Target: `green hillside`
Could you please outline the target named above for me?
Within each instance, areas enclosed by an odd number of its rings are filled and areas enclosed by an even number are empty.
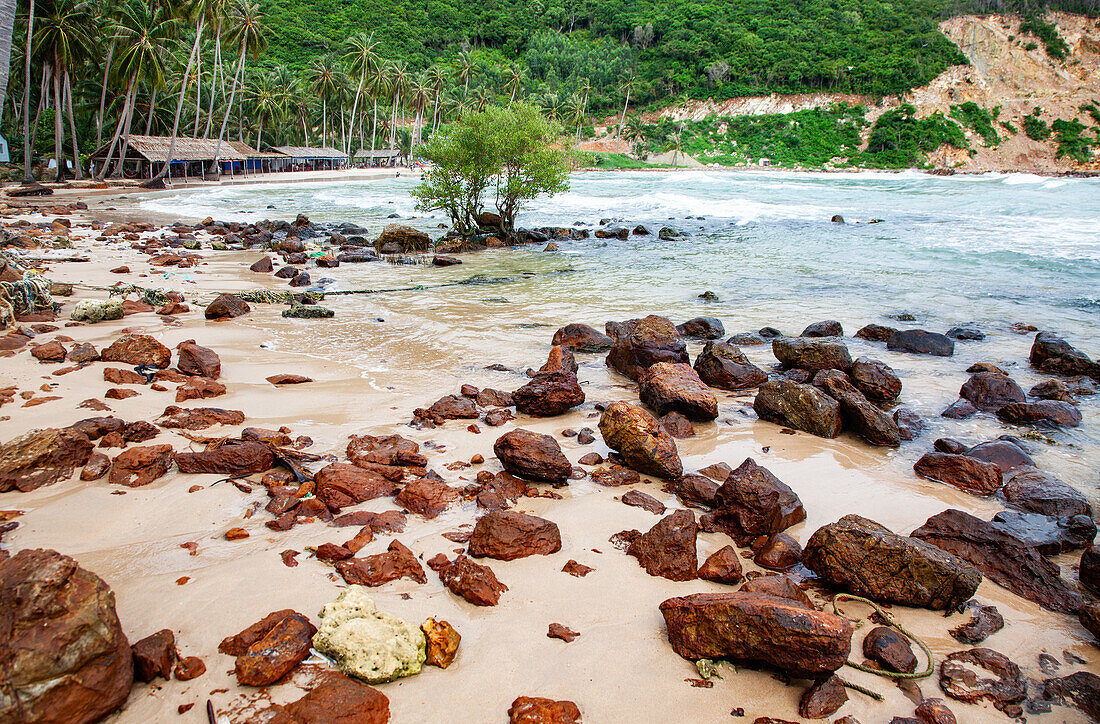
[[[342,41],[356,32],[372,33],[383,56],[406,61],[413,72],[455,58],[462,50],[471,49],[482,70],[470,85],[501,93],[504,65],[517,63],[524,71],[526,92],[567,96],[577,91],[586,76],[593,86],[592,101],[597,108],[621,104],[623,80],[633,74],[637,81],[631,97],[641,104],[670,97],[725,98],[764,92],[847,91],[877,95],[896,93],[929,81],[951,64],[965,62],[957,50],[936,28],[944,10],[942,0],[661,0],[484,0],[476,3],[451,0],[261,0],[272,39],[263,64],[284,64],[301,71],[317,56],[339,51]]]

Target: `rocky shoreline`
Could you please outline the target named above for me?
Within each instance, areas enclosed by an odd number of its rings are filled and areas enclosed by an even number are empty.
[[[355,386],[349,369],[261,349],[256,331],[279,325],[323,325],[325,282],[309,275],[344,265],[418,259],[442,267],[464,262],[413,228],[389,225],[376,237],[363,228],[296,221],[154,225],[85,222],[76,204],[45,206],[34,220],[4,224],[12,261],[2,280],[20,282],[19,260],[35,259],[54,283],[0,340],[6,367],[0,454],[0,597],[12,615],[1,648],[21,653],[0,671],[0,713],[17,721],[95,721],[120,708],[119,721],[151,720],[208,707],[236,722],[401,721],[424,699],[436,716],[467,690],[457,721],[598,721],[632,706],[625,691],[608,696],[598,662],[643,650],[653,663],[629,668],[646,685],[732,694],[736,699],[686,698],[685,710],[701,720],[747,715],[762,724],[805,718],[904,724],[1017,718],[1085,721],[1099,717],[1100,567],[1091,497],[1036,465],[1037,449],[1063,429],[1091,423],[1100,365],[1059,336],[1033,328],[1028,364],[1043,380],[1025,392],[1000,358],[974,364],[944,418],[979,420],[1002,431],[976,443],[928,435],[929,422],[906,404],[914,375],[882,360],[935,359],[950,367],[958,344],[979,344],[985,332],[966,325],[939,332],[868,324],[849,338],[837,320],[814,321],[795,337],[770,327],[728,335],[721,319],[699,316],[677,325],[660,314],[606,323],[603,331],[565,318],[527,371],[495,370],[488,359],[455,374],[471,380],[446,390],[434,380],[392,413],[372,414],[349,405],[354,396],[382,411],[399,395]],[[843,506],[816,512],[812,481],[783,472],[799,444],[895,450],[912,464],[911,484],[945,491],[959,507],[943,506],[908,536]],[[566,688],[559,676],[512,669],[496,682],[493,663],[520,646],[566,669],[575,655],[600,683]],[[732,416],[755,421],[770,441],[725,458],[705,439]],[[126,549],[135,567],[106,552],[145,518],[154,522]],[[70,526],[75,504],[110,522],[102,531]],[[566,228],[529,231],[523,241],[549,244],[580,233]],[[1036,626],[1071,630],[1069,639],[1035,640]],[[640,233],[608,221],[594,234]],[[885,697],[884,703],[845,687],[851,682]],[[195,281],[163,275],[168,270],[204,274]],[[101,633],[93,643],[79,635],[88,625]],[[874,600],[875,609],[837,594]]]

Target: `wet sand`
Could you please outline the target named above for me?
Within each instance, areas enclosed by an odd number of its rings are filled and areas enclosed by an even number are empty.
[[[226,396],[183,404],[244,410],[247,426],[289,428],[316,441],[309,451],[343,458],[348,434],[401,434],[419,442],[432,467],[453,486],[472,481],[479,470],[499,471],[491,443],[505,431],[519,426],[556,436],[572,462],[588,451],[609,452],[600,439],[584,447],[559,432],[597,425],[594,403],[638,399],[633,383],[608,371],[601,355],[577,355],[587,402],[561,418],[526,418],[473,435],[462,420],[422,432],[405,426],[415,409],[456,391],[461,383],[512,390],[526,382],[522,370],[542,364],[555,328],[573,320],[591,323],[665,310],[628,309],[594,298],[587,319],[562,318],[553,304],[498,307],[482,300],[515,292],[495,287],[326,299],[337,320],[283,320],[280,306],[254,305],[251,314],[226,322],[207,322],[200,311],[216,292],[264,286],[283,290],[280,281],[246,270],[260,252],[203,252],[205,264],[164,277],[133,249],[95,245],[92,262],[51,264],[52,280],[105,286],[121,280],[185,293],[192,310],[174,326],[152,313],[56,332],[104,348],[125,328],[152,334],[169,347],[190,338],[220,353]],[[454,665],[379,686],[389,699],[394,721],[503,722],[512,699],[527,695],[574,700],[588,722],[747,721],[766,715],[797,721],[797,702],[807,682],[786,685],[766,671],[724,669],[712,688],[695,688],[683,680],[698,677],[694,665],[671,651],[657,605],[668,597],[729,588],[702,580],[680,583],[650,576],[607,539],[623,529],[648,530],[659,518],[617,500],[631,488],[603,488],[584,478],[558,490],[562,500],[522,498],[514,508],[550,519],[561,528],[563,548],[556,554],[488,564],[509,588],[495,608],[475,608],[448,592],[430,571],[425,586],[401,579],[370,591],[380,609],[417,623],[430,616],[448,620],[464,637]],[[26,494],[0,494],[0,508],[25,510],[20,527],[4,537],[4,548],[48,547],[70,555],[113,587],[122,626],[132,642],[166,626],[175,632],[181,654],[203,657],[208,673],[193,681],[137,684],[115,722],[203,721],[206,698],[236,722],[258,692],[234,684],[231,658],[216,653],[218,641],[277,609],[291,607],[312,617],[344,586],[329,566],[302,554],[297,568],[284,567],[278,553],[347,539],[354,530],[314,523],[276,534],[265,527],[267,495],[258,483],[250,494],[208,476],[170,474],[145,487],[118,492],[105,482],[64,481]],[[752,457],[793,488],[804,502],[809,519],[787,531],[803,544],[819,526],[854,511],[905,534],[945,508],[957,507],[987,518],[1003,506],[914,476],[911,465],[948,424],[935,418],[977,358],[1020,362],[1010,371],[1025,390],[1041,378],[1024,366],[1030,337],[1001,337],[997,344],[941,361],[887,353],[879,346],[848,339],[853,355],[872,353],[896,368],[906,384],[902,399],[937,427],[897,451],[878,450],[847,434],[835,441],[785,433],[751,414],[752,395],[719,392],[719,421],[695,426],[698,437],[677,442],[686,470]],[[1100,652],[1074,618],[1045,611],[985,580],[974,598],[998,606],[1008,625],[982,644],[1010,656],[1032,679],[1046,678],[1037,661],[1045,651],[1064,663],[1058,676],[1082,669],[1100,673]],[[61,399],[24,409],[20,399],[0,410],[0,441],[39,427],[66,425],[97,413],[76,407],[82,399],[103,397],[102,362],[57,378],[24,351],[0,364],[0,385],[35,391],[46,382]],[[428,521],[410,515],[405,533],[378,536],[359,556],[382,552],[394,536],[424,559],[462,547],[440,535],[473,523],[478,512],[471,501]],[[870,724],[912,714],[915,704],[888,680],[844,668],[843,677],[884,694],[883,704],[854,692],[840,712]],[[466,256],[456,271],[371,265],[325,274],[370,277],[376,287],[492,271],[508,251]],[[968,617],[894,606],[892,612],[940,656],[964,648],[946,633]],[[1037,463],[1090,495],[1096,451],[1039,447]],[[140,396],[108,403],[119,418],[152,420],[175,398],[137,386]],[[947,702],[961,723],[1005,720],[993,707]],[[995,419],[965,422],[971,443],[1007,432]],[[280,371],[308,375],[315,383],[279,389],[263,379]],[[674,510],[682,506],[659,483],[644,479],[638,487]],[[570,645],[545,636],[549,622],[560,622],[582,634]],[[724,535],[699,533],[699,560],[730,542]],[[1057,707],[1034,721],[1085,722],[1079,711]],[[571,558],[596,570],[582,579],[560,571]],[[269,688],[273,701],[298,698],[298,688],[285,684]],[[744,350],[761,367],[774,363],[769,349],[755,346]],[[445,464],[484,455],[485,464],[452,473]],[[190,441],[165,430],[154,442],[187,448]],[[1085,429],[1100,423],[1096,404],[1082,405]],[[919,683],[925,697],[941,696],[935,675]],[[251,533],[246,540],[226,542],[224,532],[239,525]],[[75,300],[105,296],[81,288],[62,310],[65,320]],[[393,502],[382,498],[351,510],[392,510]],[[1071,581],[1079,553],[1057,558]],[[739,329],[777,321],[740,314]],[[833,315],[834,310],[804,310],[803,324]],[[123,263],[134,272],[121,277],[106,271]],[[239,428],[214,428],[198,434],[233,434]],[[193,702],[196,708],[177,718],[176,706]],[[492,363],[505,364],[512,372],[485,370]],[[734,707],[743,707],[746,719],[730,719]],[[866,616],[860,605],[848,604],[846,612]],[[194,557],[179,544],[198,542]],[[1066,663],[1064,651],[1089,663]],[[876,320],[842,319],[846,327]]]

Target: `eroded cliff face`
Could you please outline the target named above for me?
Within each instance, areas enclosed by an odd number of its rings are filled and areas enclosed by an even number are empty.
[[[785,113],[843,102],[868,106],[867,120],[872,124],[882,113],[903,103],[912,103],[922,118],[936,111],[949,115],[951,106],[971,101],[988,110],[1001,106],[999,121],[1007,121],[1017,130],[1014,134],[997,125],[1002,140],[993,148],[985,147],[981,138],[966,130],[972,153],[944,147],[929,156],[934,165],[964,171],[1007,170],[1015,171],[1058,172],[1085,169],[1100,169],[1100,157],[1081,167],[1068,158],[1056,159],[1057,147],[1053,139],[1038,142],[1025,136],[1022,119],[1037,107],[1042,109],[1040,118],[1049,124],[1056,119],[1078,118],[1090,128],[1095,122],[1079,109],[1082,104],[1100,101],[1100,19],[1062,13],[1050,13],[1045,20],[1054,23],[1070,50],[1064,62],[1050,58],[1037,38],[1019,33],[1020,19],[1014,15],[958,16],[939,25],[969,60],[970,66],[953,66],[929,83],[903,96],[886,98],[877,104],[871,98],[859,95],[822,93],[749,97],[723,101],[701,101],[668,108],[646,116],[651,121],[659,117],[693,121],[709,117]],[[1030,42],[1037,46],[1028,51]]]

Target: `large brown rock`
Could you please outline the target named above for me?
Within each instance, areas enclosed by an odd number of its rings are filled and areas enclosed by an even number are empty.
[[[1082,585],[1096,594],[1100,594],[1100,546],[1092,546],[1084,551],[1080,560],[1079,575],[1079,580]]]
[[[691,367],[685,363],[659,362],[649,367],[638,379],[641,401],[655,411],[659,416],[672,412],[679,412],[691,420],[698,421],[710,421],[718,416],[717,399]]]
[[[167,473],[173,461],[173,447],[167,444],[127,448],[112,460],[109,478],[111,484],[122,485],[130,487],[140,487],[146,485],[163,476]]]
[[[98,721],[125,703],[133,682],[133,661],[130,646],[117,618],[113,592],[99,577],[79,567],[73,559],[51,550],[25,549],[9,558],[0,559],[0,722],[82,724]]]
[[[989,495],[1000,489],[1002,482],[1002,473],[998,466],[965,455],[936,452],[930,452],[922,456],[914,465],[914,470],[918,476],[946,484],[976,495]]]
[[[638,380],[643,372],[657,362],[690,363],[685,343],[672,322],[664,317],[651,315],[641,319],[623,323],[624,327],[607,355],[606,362],[608,366],[633,379]]]
[[[602,352],[611,348],[615,340],[588,325],[577,323],[570,323],[556,331],[551,344],[564,346],[576,352]]]
[[[503,592],[508,590],[507,586],[499,581],[490,567],[475,562],[463,555],[459,555],[453,562],[448,562],[444,559],[436,569],[443,584],[455,594],[476,606],[496,606]],[[428,563],[435,568],[435,563]]]
[[[390,719],[389,703],[387,697],[376,689],[358,680],[336,671],[327,670],[312,681],[312,688],[298,700],[282,706],[274,705],[270,708],[277,712],[272,718],[265,720],[273,724],[386,724]]]
[[[276,682],[286,675],[309,656],[313,636],[317,630],[303,615],[293,614],[282,619],[261,638],[249,646],[236,660],[234,670],[238,684],[250,686],[265,686]]]
[[[219,408],[183,408],[173,405],[167,406],[157,422],[160,427],[172,429],[197,430],[206,428],[216,425],[238,425],[244,422],[244,412]]]
[[[1025,403],[1012,403],[1004,405],[997,410],[997,417],[1003,421],[1013,424],[1024,424],[1047,423],[1058,426],[1069,427],[1078,427],[1082,421],[1082,415],[1078,408],[1070,403],[1058,400],[1040,400],[1035,402]]]
[[[897,399],[902,389],[902,384],[900,379],[891,367],[881,361],[867,357],[860,357],[854,361],[849,371],[852,382],[868,399],[878,402],[889,402]]]
[[[508,711],[509,719],[509,724],[578,724],[582,721],[580,710],[574,702],[565,700],[555,700],[539,697],[521,696],[514,700]]]
[[[667,479],[677,479],[683,474],[683,468],[674,439],[660,426],[656,418],[640,407],[621,401],[609,405],[600,418],[599,429],[607,445],[621,454],[628,465],[639,472]]]
[[[265,472],[275,466],[275,457],[270,447],[260,442],[246,441],[242,442],[230,442],[202,452],[185,452],[176,454],[175,460],[180,472],[214,474],[236,477]]]
[[[700,579],[730,585],[734,585],[742,580],[743,573],[739,555],[736,549],[731,546],[727,545],[710,555],[698,569],[697,574]]]
[[[441,398],[432,404],[428,409],[428,413],[444,420],[455,419],[475,419],[480,415],[475,401],[460,395],[449,395]]]
[[[846,427],[853,430],[870,443],[874,445],[896,447],[900,445],[901,440],[899,428],[893,417],[870,402],[853,384],[847,375],[837,370],[828,370],[817,373],[814,382],[839,403],[842,420]]]
[[[235,657],[242,655],[248,648],[261,639],[286,617],[293,615],[298,616],[306,620],[304,616],[291,609],[284,609],[270,613],[262,619],[252,624],[238,634],[224,638],[220,643],[218,649],[220,653]]]
[[[954,342],[945,335],[918,329],[911,330],[900,330],[891,335],[887,342],[887,349],[896,351],[937,356],[952,356],[954,351]]]
[[[1089,515],[1060,516],[1050,516],[1037,513],[1014,511],[1001,511],[995,514],[991,522],[997,528],[1017,538],[1025,544],[1036,549],[1041,554],[1049,556],[1089,547],[1096,536],[1097,526]]]
[[[753,364],[736,346],[720,341],[708,341],[695,361],[694,370],[702,381],[712,387],[728,390],[750,389],[758,386],[768,380],[768,373]]]
[[[799,704],[799,715],[804,718],[813,719],[823,719],[829,717],[845,704],[848,700],[845,686],[835,674],[827,678],[819,679],[801,696]]]
[[[949,654],[940,665],[940,687],[950,698],[969,703],[975,703],[988,699],[999,709],[1005,709],[1008,705],[1020,703],[1027,697],[1027,679],[1016,664],[1000,653],[988,648],[976,648]]]
[[[627,549],[626,553],[638,559],[639,563],[650,575],[663,577],[675,581],[683,581],[695,579],[697,571],[697,561],[696,540],[698,529],[693,513],[686,510],[679,510],[662,519],[648,531],[632,541]]]
[[[429,519],[435,518],[449,506],[461,497],[460,491],[441,481],[428,478],[418,478],[407,483],[394,499],[395,503],[400,507]]]
[[[803,552],[803,562],[833,587],[878,601],[949,611],[970,598],[983,578],[976,568],[955,555],[919,539],[896,534],[875,522],[857,515],[846,515],[837,522],[822,527],[811,536]]]
[[[389,544],[386,552],[361,558],[353,558],[341,561],[336,564],[336,569],[349,585],[360,585],[376,587],[393,580],[408,578],[422,584],[427,582],[426,574],[413,552],[399,541],[395,540]]]
[[[382,231],[375,244],[377,250],[384,253],[390,253],[390,250],[400,253],[425,252],[431,247],[431,239],[427,234],[412,227],[401,224],[388,224]]]
[[[48,428],[29,432],[0,446],[0,492],[6,492],[13,489],[25,492],[69,478],[75,470],[87,464],[93,452],[93,444],[84,433],[76,430]]]
[[[1005,405],[1011,403],[1021,403],[1026,401],[1023,390],[1008,375],[992,372],[980,372],[971,376],[962,386],[959,394],[961,398],[969,400],[976,407],[980,410],[995,412]]]
[[[695,317],[684,322],[676,326],[677,331],[683,336],[691,338],[713,340],[721,338],[725,333],[724,325],[719,319],[712,317]]]
[[[995,464],[1005,476],[1019,467],[1034,467],[1034,460],[1021,447],[1007,439],[1000,439],[980,443],[960,453],[985,462]],[[947,449],[943,452],[952,452]]]
[[[798,383],[787,380],[772,380],[761,385],[754,401],[753,407],[759,417],[765,420],[807,432],[821,437],[834,438],[840,434],[842,426],[839,403],[812,385]]]
[[[738,468],[732,471],[717,491],[714,500],[714,526],[730,535],[739,545],[744,545],[761,536],[770,537],[806,519],[806,513],[797,494],[767,469],[756,464],[752,458],[746,458]]]
[[[148,683],[158,676],[166,680],[171,678],[173,668],[178,658],[175,643],[174,633],[169,629],[163,629],[140,640],[131,645],[134,663],[134,676],[137,680]]]
[[[394,466],[425,467],[428,461],[419,451],[419,444],[399,435],[373,436],[364,434],[350,437],[346,450],[347,456],[353,464],[364,467],[374,464]]]
[[[1100,380],[1100,365],[1083,352],[1073,347],[1065,340],[1050,332],[1041,331],[1037,333],[1030,352],[1029,359],[1031,365],[1047,373],[1068,376],[1084,375],[1096,380]]]
[[[343,508],[377,498],[396,494],[399,490],[395,483],[376,473],[368,471],[349,463],[335,462],[325,467],[315,473],[315,495],[331,508]]]
[[[530,382],[512,393],[512,401],[517,411],[536,416],[545,417],[561,415],[570,409],[584,403],[585,395],[574,371],[562,370],[537,374]]]
[[[160,368],[165,368],[169,366],[171,357],[171,350],[150,335],[132,334],[120,338],[101,352],[101,360],[105,362],[115,362],[133,365],[148,365]]]
[[[206,319],[222,319],[239,317],[250,312],[251,310],[250,306],[238,297],[230,294],[223,293],[213,300],[205,309],[204,314]]]
[[[522,429],[516,429],[502,435],[494,443],[494,453],[501,462],[505,470],[514,475],[531,480],[555,483],[563,483],[567,480],[572,470],[571,464],[562,452],[558,443],[553,437]]]
[[[811,372],[827,369],[835,369],[846,371],[852,366],[853,362],[846,345],[839,340],[803,337],[779,337],[772,340],[772,352],[784,367],[805,369]]]
[[[217,353],[212,349],[198,345],[191,340],[177,345],[177,368],[185,374],[200,376],[215,380],[220,376],[221,368],[221,360]]]
[[[545,519],[509,510],[501,510],[488,513],[478,520],[473,529],[469,542],[469,554],[475,557],[487,557],[507,561],[532,555],[549,555],[561,549],[560,531],[555,523]]]
[[[1061,577],[1059,567],[1041,555],[1037,550],[993,524],[959,510],[949,509],[928,519],[925,524],[913,532],[913,537],[942,549],[966,561],[999,585],[1049,610],[1070,613],[1076,612],[1082,604],[1082,598]]]
[[[666,623],[669,641],[676,653],[689,660],[722,659],[765,663],[793,676],[811,678],[827,676],[844,665],[850,651],[853,626],[847,618],[814,610],[792,600],[761,594],[734,592],[730,593],[703,593],[668,599],[659,606]]]

